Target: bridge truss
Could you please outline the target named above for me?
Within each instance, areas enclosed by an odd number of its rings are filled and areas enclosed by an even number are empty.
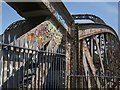
[[[94,15],[86,14],[70,15],[64,8],[63,4],[59,3],[59,4],[49,2],[43,3],[34,3],[36,7],[30,3],[28,4],[30,8],[26,7],[26,3],[20,3],[8,2],[8,4],[14,8],[21,16],[25,17],[25,20],[22,20],[15,22],[9,26],[1,36],[2,37],[1,42],[1,63],[2,67],[1,74],[2,77],[1,82],[1,88],[10,89],[8,88],[25,89],[33,88],[36,89],[45,89],[43,90],[49,89],[53,90],[62,89],[71,89],[69,88],[78,89],[99,89],[97,90],[106,89],[117,89],[119,90],[120,86],[120,46],[120,42],[118,37],[116,33],[110,26],[106,25],[104,21],[100,18]],[[71,22],[78,19],[80,20],[84,19],[88,19],[93,21],[93,23],[77,23]],[[56,8],[59,10],[63,9],[62,10],[66,11],[64,14],[57,11]],[[37,6],[40,10],[36,9]],[[21,7],[22,4],[25,7]],[[32,16],[29,14],[34,14]]]
[[[120,60],[119,62],[120,57],[119,56],[120,52],[118,50],[120,47],[120,43],[117,35],[113,29],[109,26],[104,23],[104,21],[97,17],[93,15],[84,14],[86,15],[73,15],[73,18],[82,20],[83,19],[89,19],[95,22],[93,23],[85,23],[75,24],[75,27],[73,31],[75,36],[73,37],[76,37],[75,40],[73,48],[75,47],[75,48],[74,52],[77,52],[71,54],[75,54],[75,59],[70,61],[70,76],[68,76],[68,77],[70,81],[69,86],[73,86],[72,88],[78,87],[76,88],[82,88],[81,86],[85,87],[84,86],[86,83],[84,83],[84,78],[87,82],[87,85],[86,88],[93,88],[93,90],[96,86],[99,89],[107,88],[110,84],[110,88],[112,85],[116,84],[115,82],[117,82],[117,78],[114,79],[116,81],[113,81],[113,79],[112,77],[110,81],[109,75],[110,76],[115,76],[119,77],[120,73],[119,74],[120,70],[118,62],[119,64]],[[82,74],[85,77],[83,78],[82,79]],[[107,87],[108,82],[109,84]],[[96,85],[95,83],[96,81]],[[114,66],[116,67],[113,67]]]

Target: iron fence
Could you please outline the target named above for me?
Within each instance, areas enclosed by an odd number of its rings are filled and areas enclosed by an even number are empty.
[[[37,89],[35,88],[41,89],[45,89],[50,88],[48,89],[56,88],[54,89],[63,88],[64,86],[64,82],[65,72],[64,74],[65,66],[65,51],[63,47],[61,46],[59,46],[59,47],[56,53],[55,53],[51,51],[46,51],[44,46],[41,50],[36,50],[22,47],[8,44],[2,44],[2,56],[3,54],[2,63],[2,88],[5,89],[5,88],[8,89],[12,88],[21,89],[28,89],[32,88]]]

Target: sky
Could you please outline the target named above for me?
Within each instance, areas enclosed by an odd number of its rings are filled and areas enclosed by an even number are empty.
[[[8,3],[3,2],[2,5],[2,31],[1,29],[0,34],[5,31],[5,30],[9,25],[18,20],[24,19],[19,15],[18,15],[16,11],[7,4]],[[1,26],[0,25],[0,27],[1,27]]]
[[[118,2],[64,2],[65,5],[68,10],[71,14],[93,14],[98,16],[105,21],[105,23],[109,25],[116,30],[117,33],[118,31]],[[10,6],[5,3],[3,3],[2,6],[2,26],[0,23],[0,34],[12,23],[15,21],[23,19],[23,18],[16,13],[17,12],[13,10]]]
[[[117,33],[118,31],[118,3],[116,2],[78,2],[80,3],[76,2],[66,2],[64,3],[68,10],[71,14],[93,14],[99,17],[104,20],[107,25],[109,25],[116,30]]]

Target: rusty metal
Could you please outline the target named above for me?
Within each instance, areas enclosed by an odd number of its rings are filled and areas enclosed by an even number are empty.
[[[74,20],[78,20],[87,19],[91,20],[95,23],[104,24],[106,23],[99,17],[95,15],[89,14],[75,14],[77,15],[72,15],[74,19]]]
[[[79,28],[82,30],[79,30],[79,38],[81,39],[92,36],[93,35],[95,35],[103,33],[109,33],[115,36],[117,40],[118,38],[118,37],[116,33],[113,29],[113,28],[110,27],[110,26],[102,24],[92,23],[81,23],[83,24],[79,24]]]
[[[7,2],[10,6],[14,8],[19,14],[25,18],[25,20],[21,20],[11,24],[1,36],[2,40],[0,44],[2,46],[1,50],[2,76],[2,88],[10,89],[9,88],[23,89],[36,88],[45,90],[52,89],[77,89],[100,89],[98,90],[105,89],[120,89],[120,50],[119,52],[120,46],[120,41],[116,33],[110,26],[106,25],[104,21],[100,18],[94,15],[88,14],[80,14],[71,16],[62,3],[48,2],[38,2],[30,3],[20,2],[22,3],[14,2]],[[88,19],[93,21],[95,23],[74,23],[75,20],[80,20],[83,19]]]
[[[72,67],[76,67],[76,62],[78,66],[79,66],[79,63],[77,63],[79,60],[80,59],[81,64],[80,65],[81,66],[79,70],[77,75],[74,73],[67,77],[70,78],[71,76],[71,78],[70,82],[74,84],[71,84],[70,88],[91,88],[92,90],[92,87],[97,89],[110,88],[105,86],[109,83],[110,84],[112,80],[115,80],[113,83],[114,84],[117,82],[119,82],[119,79],[116,80],[115,78],[108,79],[106,76],[115,77],[113,76],[118,77],[120,76],[119,72],[120,72],[119,64],[118,63],[120,59],[119,54],[120,56],[120,52],[117,52],[119,48],[120,44],[119,38],[118,37],[116,33],[111,27],[107,25],[99,18],[98,19],[100,20],[92,20],[96,23],[82,23],[78,24],[78,23],[75,24],[76,28],[76,29],[72,30],[75,32],[76,31],[79,33],[73,33],[77,36],[78,34],[78,40],[79,44],[76,44],[79,46],[74,47],[74,49],[79,50],[80,50],[79,53],[77,53],[75,50],[73,57],[75,58],[71,61],[75,63],[73,64],[72,62],[71,65],[71,72],[76,72],[78,68],[74,69]],[[79,15],[73,15],[73,17],[76,21],[76,19],[82,20],[80,19],[90,19],[91,21],[91,14],[90,16],[88,15],[86,16],[81,14]],[[77,83],[79,83],[75,81],[82,79],[80,82],[81,82],[80,86],[76,87]],[[76,56],[77,54],[81,56],[76,60]],[[86,79],[87,87],[86,84],[82,82],[84,82],[84,79]],[[76,39],[74,36],[74,43],[76,43]],[[95,87],[92,84],[94,81]],[[118,84],[117,89],[119,89],[119,85]],[[116,71],[113,67],[117,68]],[[99,75],[102,78],[98,78]],[[92,80],[91,82],[91,77],[93,77]],[[80,74],[81,78],[79,76]],[[82,76],[85,75],[85,77]],[[94,16],[93,14],[92,16]],[[74,83],[73,81],[74,79]]]

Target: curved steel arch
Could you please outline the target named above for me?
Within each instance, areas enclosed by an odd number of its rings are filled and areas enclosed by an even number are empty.
[[[109,33],[113,35],[116,37],[116,39],[118,39],[119,42],[119,39],[117,34],[113,28],[109,26],[104,24],[99,24],[99,23],[82,23],[82,24],[77,24],[79,26],[79,29],[82,29],[80,30],[81,34],[80,34],[80,39],[85,38],[85,37],[89,37],[89,36],[96,35],[96,34],[100,34],[100,33]],[[83,31],[84,33],[82,33]],[[91,29],[91,28],[93,28]],[[92,30],[92,29],[94,29]]]
[[[91,20],[96,23],[105,24],[105,23],[102,19],[97,16],[90,14],[75,14],[77,15],[72,15],[74,19],[74,20],[83,19],[87,19]]]

